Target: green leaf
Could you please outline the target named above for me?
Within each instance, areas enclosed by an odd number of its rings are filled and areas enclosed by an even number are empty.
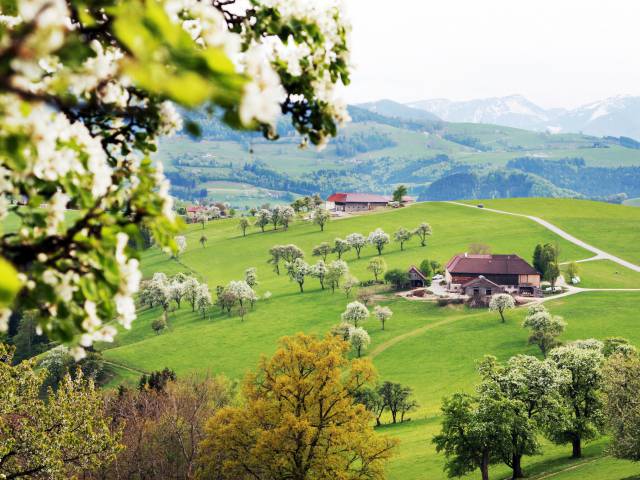
[[[21,287],[21,283],[17,276],[17,272],[11,264],[1,257],[0,258],[0,306],[7,306],[12,302]]]

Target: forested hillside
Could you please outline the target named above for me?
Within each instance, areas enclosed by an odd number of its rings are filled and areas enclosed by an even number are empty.
[[[444,122],[436,119],[407,117],[402,110],[385,104],[384,114],[350,106],[351,123],[322,151],[311,148],[300,148],[300,141],[285,118],[278,125],[279,141],[275,143],[265,140],[255,133],[243,133],[226,128],[214,117],[198,111],[186,114],[201,124],[200,136],[196,139],[185,134],[161,143],[158,156],[164,162],[176,196],[189,200],[208,198],[228,202],[239,208],[267,202],[289,202],[297,195],[319,193],[324,196],[334,191],[353,190],[389,193],[398,182],[408,185],[411,193],[423,200],[443,200],[467,198],[500,198],[537,196],[586,198],[620,202],[640,195],[640,151],[638,143],[625,137],[596,137],[579,134],[555,134],[530,131],[495,125]]]

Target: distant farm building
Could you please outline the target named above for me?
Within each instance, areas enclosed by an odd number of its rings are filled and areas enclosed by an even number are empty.
[[[387,206],[394,199],[389,195],[382,195],[366,193],[334,193],[327,198],[326,209],[347,212],[353,212],[366,211]],[[403,203],[410,203],[415,200],[411,197],[403,197]]]
[[[501,255],[460,254],[453,257],[446,266],[445,279],[448,289],[472,297],[489,297],[497,293],[507,293],[525,296],[541,296],[540,284],[541,280],[541,274],[523,259],[515,254]]]

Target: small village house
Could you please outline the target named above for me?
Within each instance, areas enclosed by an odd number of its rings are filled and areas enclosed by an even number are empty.
[[[415,266],[411,265],[408,272],[410,281],[410,285],[412,288],[416,288],[428,286],[430,283],[425,275]]]
[[[391,195],[383,195],[367,193],[334,193],[327,198],[326,205],[326,209],[344,212],[356,212],[372,210],[377,208],[386,207],[393,199]],[[407,196],[403,198],[403,203],[410,203],[415,200],[411,197]]]
[[[518,255],[512,254],[486,255],[464,253],[453,257],[446,265],[445,278],[448,290],[473,297],[487,297],[499,293],[506,293],[524,296],[542,296],[540,288],[541,276],[539,272]]]

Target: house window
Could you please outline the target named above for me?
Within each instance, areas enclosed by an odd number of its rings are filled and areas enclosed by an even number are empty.
[[[491,296],[492,295],[492,291],[489,287],[487,290],[486,288],[486,294],[487,296]]]
[[[479,287],[474,287],[473,292],[474,295],[479,295],[480,290]]]

